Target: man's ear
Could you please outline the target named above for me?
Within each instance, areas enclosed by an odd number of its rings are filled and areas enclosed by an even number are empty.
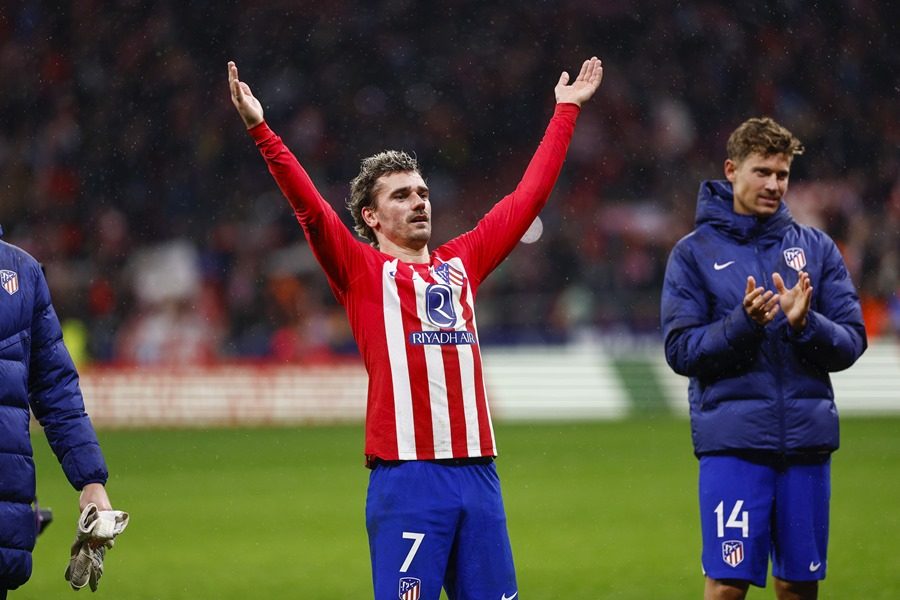
[[[362,207],[361,215],[364,221],[369,227],[374,229],[378,221],[374,208],[370,206]]]
[[[739,166],[731,159],[729,158],[724,161],[724,173],[727,180],[733,183],[735,178],[736,172]]]

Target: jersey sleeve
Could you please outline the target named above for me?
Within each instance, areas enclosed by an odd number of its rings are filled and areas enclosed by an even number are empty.
[[[342,293],[349,286],[351,269],[351,258],[357,255],[361,243],[356,239],[331,206],[319,193],[308,174],[294,155],[277,135],[263,122],[249,130],[274,179],[291,206],[318,261],[322,266],[336,292]]]
[[[473,229],[443,245],[449,252],[463,257],[469,271],[469,275],[479,283],[505,259],[546,204],[561,170],[574,129],[580,107],[574,104],[562,103],[556,105],[554,114],[538,147],[515,190],[495,204]]]

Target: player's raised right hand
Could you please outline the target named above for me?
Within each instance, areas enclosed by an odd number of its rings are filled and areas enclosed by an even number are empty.
[[[563,71],[554,90],[557,103],[572,103],[581,106],[592,97],[594,93],[599,87],[602,80],[603,70],[601,61],[595,56],[584,62],[579,73],[574,81],[570,85],[568,72]]]
[[[232,101],[243,121],[248,129],[252,128],[260,123],[264,121],[263,110],[261,104],[253,95],[249,86],[238,79],[238,73],[236,65],[233,61],[228,61],[228,78]]]

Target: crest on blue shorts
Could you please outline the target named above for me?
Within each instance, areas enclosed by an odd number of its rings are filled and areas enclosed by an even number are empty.
[[[800,272],[805,267],[807,263],[804,250],[802,248],[794,247],[784,250],[783,252],[786,263],[794,270]]]
[[[16,272],[9,270],[0,270],[0,286],[11,296],[19,290],[18,276]]]
[[[421,593],[421,582],[418,578],[408,577],[404,577],[399,580],[399,600],[419,600]]]
[[[738,540],[729,540],[722,543],[722,554],[724,562],[732,567],[736,567],[744,560],[744,551],[743,542]]]

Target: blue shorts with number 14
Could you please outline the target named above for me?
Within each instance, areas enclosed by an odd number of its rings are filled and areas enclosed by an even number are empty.
[[[789,581],[814,581],[824,579],[827,568],[828,521],[830,493],[830,459],[827,455],[813,456],[754,458],[726,455],[701,457],[699,477],[701,527],[703,539],[702,562],[705,575],[718,580],[734,579],[745,580],[763,588],[766,584],[768,563],[771,558],[773,576]]]
[[[499,481],[494,463],[453,466],[424,461],[410,461],[376,465],[370,475],[366,506],[366,516],[376,600],[439,600],[442,587],[450,600],[519,600]]]

